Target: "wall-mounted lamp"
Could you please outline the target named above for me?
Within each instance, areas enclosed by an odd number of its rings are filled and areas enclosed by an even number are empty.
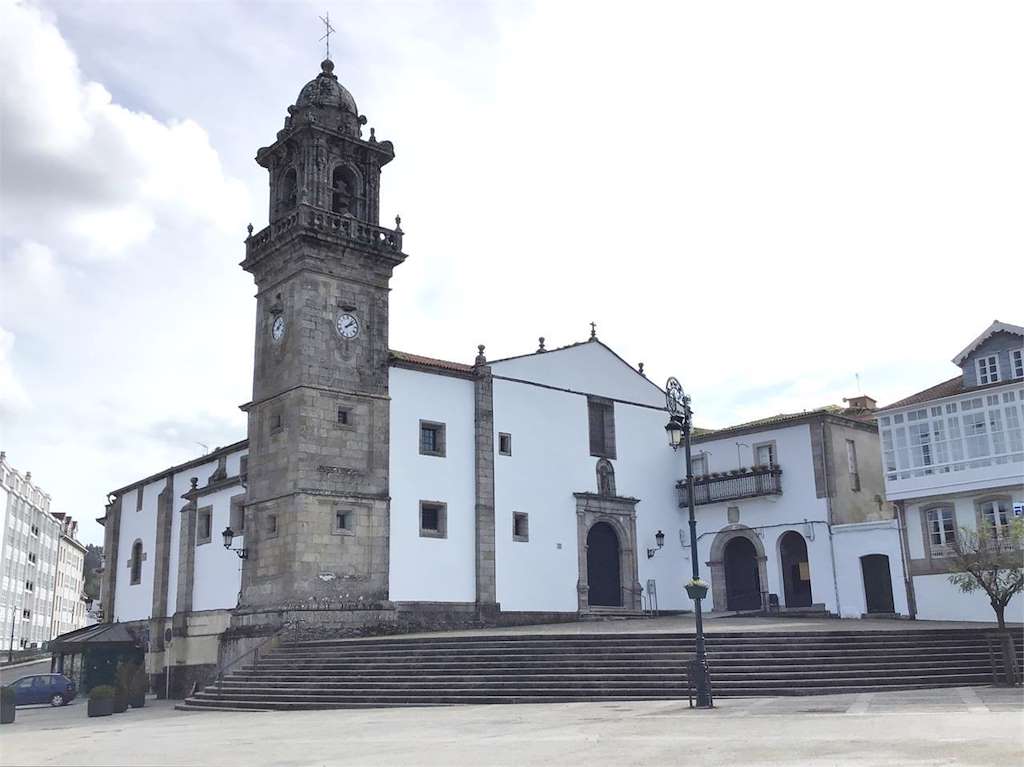
[[[664,547],[665,535],[661,530],[658,530],[655,536],[657,549],[647,548],[647,558],[649,559],[654,557],[658,550],[662,549]]]
[[[235,552],[240,559],[248,559],[247,549],[243,548],[232,548],[233,539],[235,535],[234,531],[229,526],[222,532],[224,548]]]

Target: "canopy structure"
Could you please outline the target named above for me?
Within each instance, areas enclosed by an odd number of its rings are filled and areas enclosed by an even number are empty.
[[[50,652],[55,655],[60,654],[76,654],[95,649],[100,650],[137,649],[142,647],[142,640],[130,629],[123,623],[104,623],[78,629],[61,635],[52,640],[49,645]]]

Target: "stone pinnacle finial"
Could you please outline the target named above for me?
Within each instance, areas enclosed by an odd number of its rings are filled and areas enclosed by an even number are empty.
[[[544,352],[546,351],[545,346],[545,338],[543,337],[539,337],[539,345],[537,351],[538,352]]]
[[[642,376],[646,377],[644,370],[644,363],[640,362],[638,366],[638,371]]]
[[[370,131],[369,143],[376,143],[377,141],[376,137],[375,136],[375,128],[371,126]]]
[[[481,344],[478,347],[478,354],[475,359],[475,365],[480,366],[485,365],[487,361],[484,353],[485,349],[485,345]]]
[[[401,219],[400,215],[396,215],[395,218],[396,230],[394,231],[401,233],[403,233],[401,227]]]
[[[196,477],[192,477],[191,479],[190,477],[191,488],[193,491],[197,489],[198,483],[198,478]]]
[[[252,223],[250,222],[247,226],[248,237],[250,237],[251,238],[254,228]]]
[[[592,341],[597,340],[596,327],[596,323],[591,321],[590,326],[591,326],[590,339]]]

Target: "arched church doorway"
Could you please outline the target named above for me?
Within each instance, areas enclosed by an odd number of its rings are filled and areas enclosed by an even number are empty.
[[[891,580],[889,560],[888,555],[872,554],[860,557],[865,590],[867,613],[894,613],[894,604]]]
[[[780,539],[780,552],[785,602],[785,607],[809,607],[812,603],[810,575],[806,542],[803,536],[795,531],[788,531]]]
[[[756,551],[752,542],[744,536],[733,537],[726,545],[723,558],[726,584],[728,610],[754,610],[761,608],[761,588]]]
[[[618,537],[612,526],[604,522],[596,522],[587,534],[587,555],[588,601],[590,606],[622,606],[622,594],[620,570],[620,549]]]

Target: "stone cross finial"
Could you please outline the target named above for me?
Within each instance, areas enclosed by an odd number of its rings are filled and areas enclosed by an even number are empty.
[[[597,340],[596,329],[596,325],[595,321],[590,323],[591,329],[590,336],[590,340]]]
[[[330,59],[329,38],[331,34],[337,32],[331,25],[329,19],[329,11],[324,15],[326,16],[319,17],[325,27],[325,34],[319,39],[326,42],[326,54],[325,58],[329,60]]]
[[[539,337],[539,346],[537,350],[537,352],[544,352],[546,351],[545,346],[545,338],[543,337]]]
[[[479,366],[486,364],[487,360],[484,354],[485,349],[485,345],[481,344],[478,347],[478,354],[475,359],[475,365]]]

